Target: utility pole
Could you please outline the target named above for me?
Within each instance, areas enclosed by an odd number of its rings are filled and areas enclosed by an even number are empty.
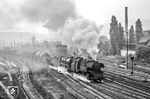
[[[126,36],[127,48],[127,69],[128,67],[128,7],[125,7],[125,30]]]

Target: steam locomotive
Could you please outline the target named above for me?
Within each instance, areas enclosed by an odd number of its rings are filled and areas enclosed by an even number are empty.
[[[104,64],[103,63],[99,63],[99,62],[92,59],[85,59],[81,57],[67,57],[63,56],[59,58],[58,61],[60,66],[65,66],[65,67],[69,73],[70,72],[71,72],[79,74],[85,75],[87,79],[91,80],[89,81],[97,82],[101,82],[101,81],[103,78],[103,70],[102,72],[101,68],[104,68]]]

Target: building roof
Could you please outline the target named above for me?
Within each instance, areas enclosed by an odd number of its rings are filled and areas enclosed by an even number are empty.
[[[150,30],[144,30],[146,31],[142,31],[145,32],[150,33]]]
[[[150,36],[144,36],[142,37],[141,37],[138,43],[145,43],[149,41],[150,40]]]
[[[137,44],[135,43],[130,43],[128,40],[128,46],[135,46]],[[124,46],[127,46],[127,42],[126,43],[125,41]]]
[[[150,46],[150,39],[147,44],[147,46]]]
[[[147,43],[150,39],[150,30],[146,30],[148,31],[144,31],[143,35],[140,39],[138,43]]]

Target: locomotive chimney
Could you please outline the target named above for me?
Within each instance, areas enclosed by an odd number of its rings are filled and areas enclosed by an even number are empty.
[[[128,7],[125,7],[125,29],[126,39],[127,51],[127,69],[128,67],[128,38],[129,40],[128,31]]]

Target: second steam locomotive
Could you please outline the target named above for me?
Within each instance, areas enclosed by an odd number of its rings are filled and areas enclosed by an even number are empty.
[[[65,67],[69,73],[70,72],[81,74],[86,76],[87,78],[88,79],[94,82],[101,82],[101,81],[103,78],[103,70],[102,72],[101,68],[104,68],[104,64],[103,63],[99,63],[99,62],[92,59],[85,59],[81,57],[67,57],[63,56],[59,58],[58,61],[60,66],[65,66]]]

